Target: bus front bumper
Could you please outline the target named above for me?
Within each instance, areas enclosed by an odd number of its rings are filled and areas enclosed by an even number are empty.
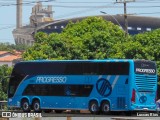
[[[13,107],[20,108],[20,102],[18,100],[14,100],[13,102],[12,98],[9,98],[8,101],[8,107]]]
[[[148,106],[144,105],[137,105],[135,104],[131,106],[131,110],[136,111],[156,111],[157,110],[157,106],[155,105],[146,105]]]

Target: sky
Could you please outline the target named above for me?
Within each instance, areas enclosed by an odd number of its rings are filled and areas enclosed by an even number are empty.
[[[58,20],[71,18],[84,16],[103,15],[105,15],[99,11],[102,11],[109,15],[123,14],[124,12],[123,3],[116,3],[116,0],[22,0],[23,2],[23,7],[22,14],[23,19],[22,20],[23,26],[29,24],[29,18],[31,14],[32,8],[36,3],[37,1],[41,1],[45,8],[48,5],[52,5],[53,14],[54,20]],[[16,1],[18,0],[0,0],[0,28],[0,43],[4,43],[9,42],[7,43],[15,44],[12,32],[16,27]],[[135,2],[127,2],[127,14],[132,15],[145,16],[156,17],[160,17],[160,0],[135,0]],[[126,0],[126,1],[130,1],[129,0]],[[130,0],[131,1],[133,1],[134,0]]]

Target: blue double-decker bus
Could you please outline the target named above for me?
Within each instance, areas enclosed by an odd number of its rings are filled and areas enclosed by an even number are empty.
[[[70,60],[48,61],[35,61],[21,62],[16,64],[12,72],[11,77],[9,81],[8,98],[8,107],[22,108],[24,112],[30,112],[30,110],[34,110],[36,112],[55,110],[55,112],[59,113],[65,110],[89,110],[92,114],[102,113],[106,114],[112,111],[137,111],[141,110],[154,111],[156,110],[156,101],[157,83],[156,66],[155,62],[146,60],[135,60],[127,59],[121,60],[117,59],[113,60],[110,59],[106,60]]]

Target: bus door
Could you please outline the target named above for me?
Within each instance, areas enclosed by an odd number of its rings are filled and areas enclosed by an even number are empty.
[[[66,107],[73,108],[75,107],[75,104],[76,100],[75,102],[76,93],[74,89],[73,91],[74,85],[65,85],[64,91],[65,95],[65,96],[64,102],[66,103]]]

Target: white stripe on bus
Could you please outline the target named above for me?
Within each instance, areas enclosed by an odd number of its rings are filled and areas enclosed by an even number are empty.
[[[117,74],[112,84],[112,89],[114,89],[114,87],[119,78],[119,74],[118,76]]]

